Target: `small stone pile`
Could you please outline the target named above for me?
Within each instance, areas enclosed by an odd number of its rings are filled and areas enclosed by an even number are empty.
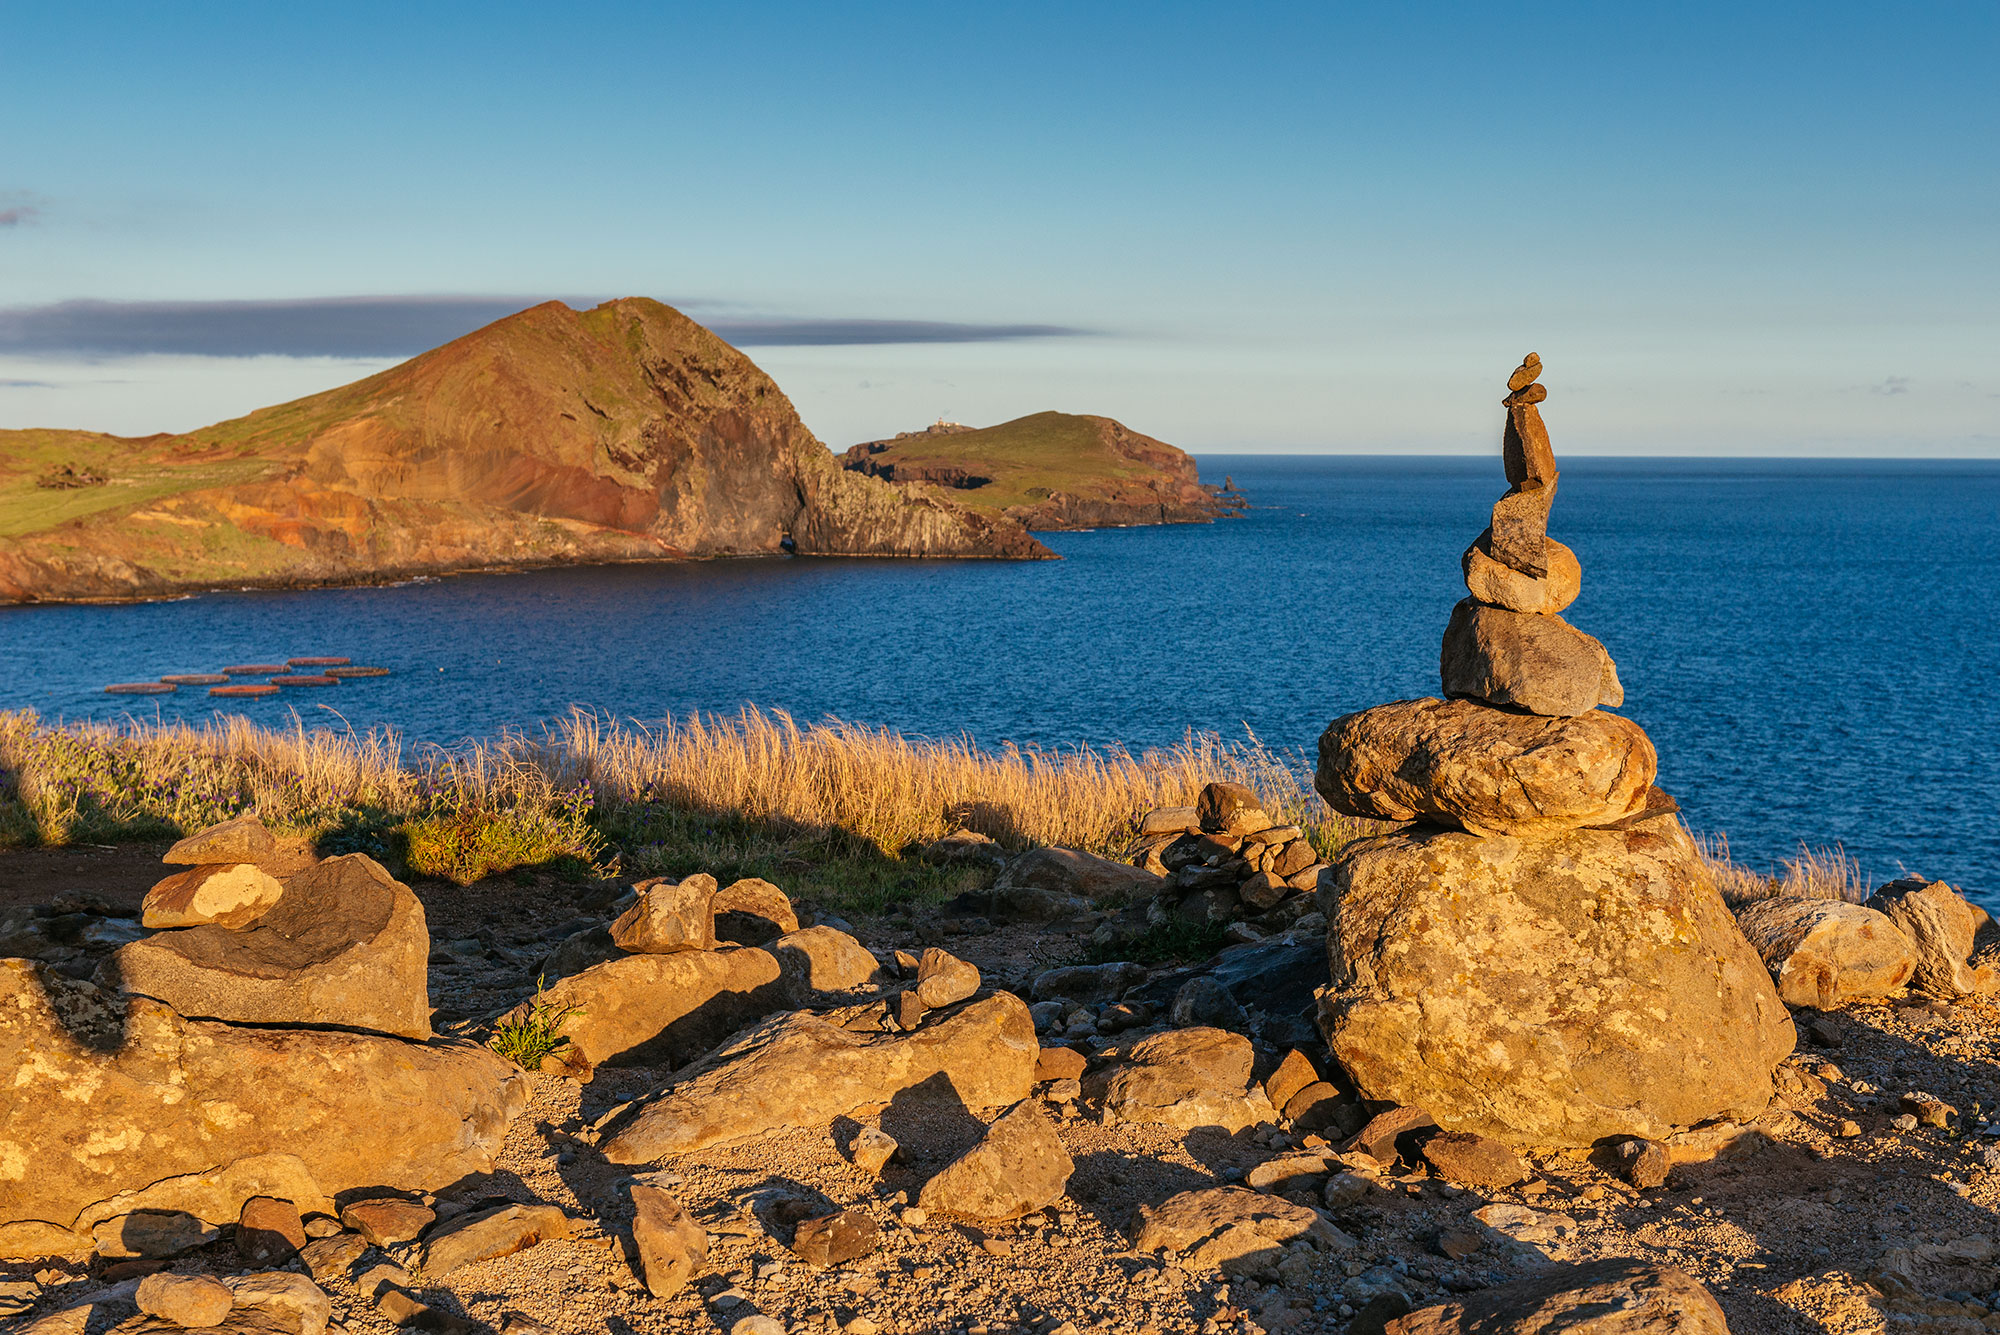
[[[1608,1136],[1660,1136],[1715,1116],[1755,1116],[1772,1098],[1772,1068],[1793,1049],[1795,1031],[1762,962],[1738,930],[1670,799],[1652,786],[1658,764],[1651,742],[1636,724],[1600,709],[1623,701],[1616,670],[1604,647],[1559,616],[1581,590],[1577,558],[1545,532],[1558,477],[1541,412],[1540,359],[1531,354],[1509,380],[1503,453],[1509,490],[1462,561],[1469,597],[1454,608],[1441,653],[1442,698],[1398,701],[1334,720],[1321,739],[1317,787],[1333,808],[1354,816],[1417,822],[1395,834],[1355,841],[1326,875],[1331,985],[1320,993],[1321,1027],[1362,1098],[1426,1109],[1442,1127],[1520,1144],[1586,1146]]]
[[[1159,808],[1145,816],[1132,857],[1133,864],[1163,877],[1151,914],[1210,924],[1249,921],[1266,930],[1282,930],[1313,910],[1319,875],[1326,867],[1299,827],[1279,824],[1264,811],[1255,791],[1241,784],[1217,782],[1205,786],[1193,807]]]

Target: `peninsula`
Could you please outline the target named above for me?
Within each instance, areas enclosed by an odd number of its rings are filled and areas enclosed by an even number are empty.
[[[1046,411],[982,429],[942,421],[925,430],[853,446],[841,457],[847,469],[887,479],[901,487],[944,486],[964,507],[997,520],[1012,520],[1037,531],[1210,521],[1237,512],[1245,502],[1231,491],[1200,483],[1195,460],[1185,452],[1106,417]]]
[[[0,431],[0,602],[150,598],[222,586],[294,587],[375,582],[426,574],[538,565],[780,554],[1051,558],[1018,521],[958,505],[948,490],[903,488],[845,469],[803,424],[786,396],[749,358],[688,317],[656,301],[627,297],[581,312],[554,301],[523,311],[357,383],[180,435],[125,438],[80,431]]]

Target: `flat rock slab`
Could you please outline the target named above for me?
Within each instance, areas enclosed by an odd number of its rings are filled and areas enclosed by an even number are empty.
[[[854,1032],[812,1015],[792,1014],[769,1021],[707,1057],[659,1091],[611,1112],[598,1125],[601,1152],[613,1163],[644,1163],[788,1127],[822,1127],[864,1105],[885,1103],[922,1087],[972,1108],[1012,1105],[1031,1093],[1039,1048],[1026,1004],[1012,994],[1002,993],[972,1003],[907,1035]]]
[[[1832,1009],[1853,999],[1892,993],[1907,984],[1917,968],[1917,956],[1911,941],[1896,924],[1878,910],[1837,900],[1778,897],[1754,902],[1739,910],[1737,918],[1740,928],[1772,973],[1782,999],[1790,1006]]]
[[[1617,831],[1585,830],[1533,841],[1421,829],[1359,841],[1344,851],[1331,872],[1330,986],[1321,993],[1321,1027],[1362,1098],[1426,1109],[1446,1130],[1477,1132],[1514,1145],[1588,1146],[1607,1136],[1664,1137],[1669,1131],[1721,1116],[1746,1119],[1762,1111],[1773,1095],[1772,1068],[1793,1049],[1796,1034],[1762,961],[1737,929],[1685,831],[1670,815]]]
[[[510,1121],[527,1102],[527,1080],[512,1064],[476,1044],[451,1041],[420,1043],[365,1033],[249,1028],[185,1019],[160,1002],[111,994],[22,960],[0,960],[0,1069],[12,1072],[9,1097],[0,1101],[0,1162],[21,1164],[0,1223],[0,1256],[49,1254],[94,1245],[93,1232],[140,1211],[184,1211],[211,1225],[236,1224],[246,1200],[265,1195],[328,1211],[330,1195],[389,1184],[408,1190],[432,1190],[490,1167]],[[65,1237],[71,1247],[36,1245]]]
[[[1235,1186],[1185,1191],[1156,1206],[1139,1206],[1131,1228],[1135,1252],[1164,1252],[1182,1268],[1236,1273],[1265,1268],[1289,1241],[1311,1234],[1330,1241],[1337,1232],[1315,1209]]]
[[[195,867],[170,876],[153,887],[143,901],[141,920],[145,928],[165,929],[214,924],[233,930],[243,929],[273,907],[283,895],[283,885],[273,876],[250,863],[233,863]]]
[[[1384,1335],[1729,1335],[1722,1308],[1697,1280],[1677,1267],[1655,1265],[1635,1260],[1616,1259],[1554,1269],[1548,1273],[1411,1313],[1387,1322]]]
[[[1455,605],[1443,639],[1440,656],[1441,686],[1445,696],[1471,698],[1551,717],[1575,717],[1600,707],[1622,705],[1623,693],[1612,658],[1599,641],[1555,615],[1520,613],[1467,598]]]
[[[567,1238],[573,1230],[568,1216],[558,1207],[547,1205],[512,1204],[453,1218],[432,1229],[423,1242],[423,1270],[426,1277],[439,1277],[471,1264],[510,1255],[545,1241]]]
[[[410,891],[366,855],[356,854],[327,860],[288,879],[279,901],[241,931],[212,924],[159,933],[121,947],[98,972],[101,983],[164,1002],[186,1017],[258,1024],[287,1024],[361,1029],[419,1039],[431,1036],[427,975],[429,939],[422,905]]]
[[[1657,754],[1642,728],[1626,718],[1594,711],[1568,719],[1507,712],[1476,701],[1425,698],[1382,705],[1335,719],[1320,739],[1316,788],[1330,805],[1345,814],[1384,820],[1425,821],[1484,835],[1538,835],[1616,822],[1644,812],[1657,770]]]
[[[1247,1038],[1223,1029],[1199,1026],[1163,1032],[1103,1052],[1107,1067],[1088,1076],[1082,1085],[1085,1096],[1118,1118],[1133,1122],[1166,1124],[1188,1130],[1214,1126],[1233,1132],[1278,1119],[1262,1088],[1251,1079],[1255,1051]]]

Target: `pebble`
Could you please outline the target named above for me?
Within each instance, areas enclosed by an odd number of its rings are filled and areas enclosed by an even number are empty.
[[[1862,1133],[1862,1127],[1855,1121],[1848,1119],[1840,1123],[1838,1134],[1844,1138],[1859,1137]]]

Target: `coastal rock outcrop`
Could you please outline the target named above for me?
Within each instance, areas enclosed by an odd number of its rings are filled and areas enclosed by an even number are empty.
[[[149,478],[145,487],[67,521],[0,537],[0,601],[156,597],[223,584],[285,587],[384,580],[473,568],[768,554],[1051,558],[1015,518],[971,511],[937,488],[910,490],[845,468],[805,427],[780,389],[742,353],[682,314],[656,301],[626,297],[582,312],[555,301],[523,311],[358,383],[184,434],[128,438],[65,432],[77,461],[109,477],[108,495],[135,474]],[[9,433],[0,432],[0,492],[33,488],[30,474],[7,467]]]
[[[1747,1120],[1771,1101],[1774,1070],[1797,1038],[1763,961],[1738,929],[1671,800],[1652,787],[1658,760],[1642,729],[1599,708],[1623,702],[1615,667],[1601,644],[1556,616],[1581,584],[1573,553],[1555,550],[1545,531],[1558,475],[1539,405],[1541,360],[1531,354],[1509,379],[1502,461],[1510,487],[1462,564],[1471,597],[1455,608],[1440,656],[1444,700],[1393,702],[1336,720],[1321,738],[1316,786],[1332,807],[1350,815],[1420,822],[1393,834],[1354,841],[1323,879],[1331,983],[1319,992],[1320,1026],[1362,1099],[1422,1109],[1448,1132],[1473,1132],[1508,1144],[1583,1147],[1613,1135],[1655,1138],[1719,1115]]]

